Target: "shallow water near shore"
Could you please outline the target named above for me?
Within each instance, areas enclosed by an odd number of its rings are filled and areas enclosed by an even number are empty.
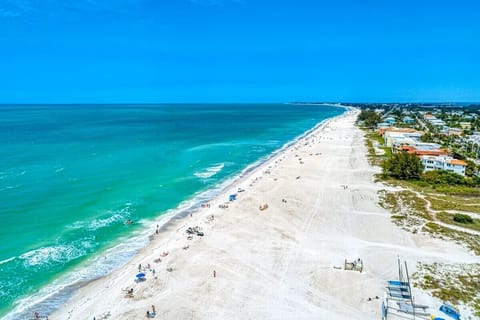
[[[0,228],[0,316],[4,316],[16,306],[17,301],[28,301],[28,297],[43,292],[47,295],[56,293],[46,288],[64,288],[59,281],[65,281],[65,285],[83,282],[102,275],[128,259],[134,251],[144,245],[132,236],[143,232],[146,223],[158,216],[170,213],[183,202],[183,210],[194,204],[190,200],[208,197],[209,191],[235,177],[247,167],[265,157],[325,119],[344,113],[344,108],[330,106],[273,104],[186,104],[179,105],[21,106],[0,106],[0,217],[5,223]],[[67,295],[57,295],[57,299],[51,299],[49,308],[53,308]],[[136,222],[131,225],[124,224],[127,218]]]

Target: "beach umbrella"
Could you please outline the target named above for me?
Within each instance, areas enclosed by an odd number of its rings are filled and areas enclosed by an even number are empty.
[[[139,273],[135,276],[138,278],[144,278],[145,277],[145,273]]]

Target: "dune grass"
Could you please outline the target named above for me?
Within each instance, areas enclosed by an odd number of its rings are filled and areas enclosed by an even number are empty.
[[[465,246],[477,255],[480,255],[480,236],[474,235],[461,231],[441,226],[436,223],[429,221],[422,227],[421,231],[432,235],[433,237],[443,239],[449,239],[453,240],[458,243]]]
[[[431,204],[431,209],[438,211],[442,211],[455,210],[469,212],[480,213],[480,199],[467,199],[464,197],[453,196],[435,195],[430,194],[425,197]]]
[[[432,295],[443,301],[447,301],[454,304],[462,303],[467,305],[473,309],[476,316],[480,316],[480,264],[457,264],[451,265],[438,263],[430,264],[417,263],[417,272],[412,276],[414,285],[424,290],[430,291]]]

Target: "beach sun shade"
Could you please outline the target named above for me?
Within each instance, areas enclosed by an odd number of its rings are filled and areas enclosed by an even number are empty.
[[[145,274],[143,273],[139,273],[135,276],[138,278],[144,278],[145,276]]]

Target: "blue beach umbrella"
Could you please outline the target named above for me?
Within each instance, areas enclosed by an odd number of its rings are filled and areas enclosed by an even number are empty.
[[[144,278],[145,276],[145,274],[143,273],[139,273],[135,276],[138,278]]]

